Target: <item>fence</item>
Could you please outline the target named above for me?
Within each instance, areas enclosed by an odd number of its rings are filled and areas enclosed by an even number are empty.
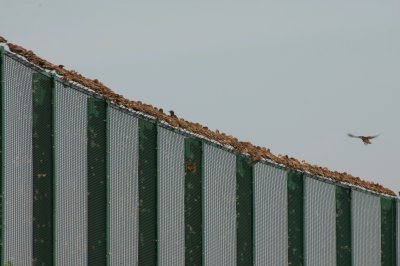
[[[188,133],[174,129],[140,114],[117,106],[83,88],[69,84],[8,52],[1,50],[1,103],[2,107],[1,146],[1,246],[1,264],[24,265],[266,265],[394,265],[400,261],[400,204],[398,200],[298,172],[265,162],[250,165],[246,157]]]

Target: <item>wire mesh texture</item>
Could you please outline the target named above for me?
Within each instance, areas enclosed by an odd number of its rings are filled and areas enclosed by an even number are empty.
[[[305,238],[305,265],[336,265],[336,213],[335,190],[335,185],[319,181],[310,177],[305,174],[304,193],[304,220],[305,230],[304,234]]]
[[[159,227],[158,233],[159,265],[185,265],[185,232],[184,209],[185,184],[184,151],[184,136],[176,133],[164,128],[158,127],[158,150],[159,152],[158,157],[159,185],[158,183],[159,219],[158,223]]]
[[[381,236],[380,199],[379,197],[368,193],[356,191],[352,190],[352,241],[353,265],[358,266],[366,266],[381,265]]]
[[[138,207],[139,209],[138,191],[138,118],[115,108],[109,108],[109,152],[110,156],[109,161],[109,201],[110,205],[109,216],[109,261],[110,265],[137,265],[138,259]]]
[[[235,183],[236,175],[236,158],[234,154],[213,146],[206,144],[204,146],[204,205],[204,237],[204,265],[234,265],[236,258],[236,187]]]
[[[254,220],[255,226],[254,230],[255,252],[255,265],[288,265],[288,225],[287,221],[288,217],[287,208],[288,201],[287,200],[287,171],[262,163],[257,163],[254,167]]]
[[[32,177],[33,166],[32,161],[32,76],[35,71],[12,58],[7,53],[4,57],[5,63],[4,110],[4,141],[5,145],[4,150],[4,177],[5,181],[4,194],[5,203],[4,208],[5,215],[4,240],[4,263],[13,263],[13,265],[30,265],[32,258],[32,190],[33,186]]]
[[[87,129],[87,118],[86,113],[87,95],[73,89],[57,82],[55,88],[55,157],[56,195],[55,200],[56,210],[55,214],[56,240],[56,251],[55,253],[57,265],[86,265],[87,259],[87,139],[86,135]]]

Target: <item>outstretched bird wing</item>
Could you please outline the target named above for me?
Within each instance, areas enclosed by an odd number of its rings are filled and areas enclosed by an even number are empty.
[[[346,134],[350,137],[357,138],[361,138],[361,136],[357,136],[353,135],[350,133]]]
[[[372,139],[378,137],[380,134],[372,136],[368,136],[365,138]]]

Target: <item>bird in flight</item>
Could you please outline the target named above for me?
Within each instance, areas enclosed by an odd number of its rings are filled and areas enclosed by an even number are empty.
[[[372,144],[371,139],[375,138],[379,136],[379,134],[374,136],[356,136],[349,133],[347,134],[349,137],[356,138],[360,138],[363,142],[365,145]]]

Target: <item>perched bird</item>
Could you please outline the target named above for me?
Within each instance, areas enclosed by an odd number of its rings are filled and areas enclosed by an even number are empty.
[[[349,133],[347,134],[349,137],[356,138],[360,138],[363,142],[365,145],[372,144],[371,139],[375,138],[379,136],[379,134],[374,136],[356,136]]]
[[[171,117],[176,117],[176,116],[173,110],[170,110],[169,112]]]

